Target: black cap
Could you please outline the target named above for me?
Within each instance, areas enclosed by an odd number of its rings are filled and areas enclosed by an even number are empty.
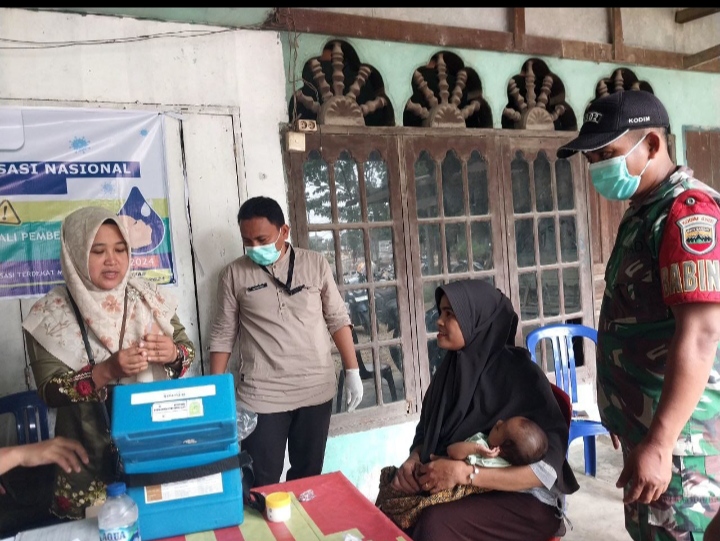
[[[661,127],[670,128],[669,119],[666,109],[656,96],[650,92],[639,90],[628,90],[614,93],[595,100],[588,107],[585,113],[582,127],[579,136],[561,147],[557,152],[557,158],[566,158],[579,151],[585,152],[599,149],[618,139],[630,130],[641,129],[651,127]]]

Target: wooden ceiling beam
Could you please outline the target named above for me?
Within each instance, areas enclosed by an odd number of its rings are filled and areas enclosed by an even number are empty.
[[[513,38],[514,46],[517,51],[524,51],[525,49],[526,24],[525,15],[525,8],[512,8],[513,20]]]
[[[720,45],[714,46],[694,54],[688,54],[683,57],[683,67],[686,69],[690,69],[706,63],[718,58],[720,58]]]
[[[683,24],[715,13],[720,12],[720,8],[681,8],[676,11],[675,16],[675,22],[679,24]]]
[[[607,8],[610,10],[611,30],[612,35],[611,39],[613,50],[613,60],[620,62],[624,61],[624,42],[622,22],[621,12],[621,8],[617,7]]]
[[[433,24],[403,21],[322,11],[304,8],[276,8],[276,16],[265,25],[265,29],[280,29],[292,32],[304,32],[316,34],[325,34],[336,37],[352,37],[364,39],[430,44],[434,46],[493,50],[509,52],[514,50],[514,34],[510,32],[445,26]]]
[[[429,44],[437,48],[452,48],[506,52],[515,52],[535,56],[549,56],[568,59],[641,65],[677,70],[687,69],[684,64],[696,66],[693,71],[720,73],[720,60],[704,51],[694,56],[672,51],[662,51],[631,46],[624,42],[620,8],[609,8],[612,19],[611,23],[612,43],[602,43],[529,35],[520,31],[521,18],[515,23],[515,19],[519,14],[508,8],[508,21],[509,31],[498,31],[453,27],[431,24],[384,19],[299,8],[275,8],[275,16],[269,18],[262,28],[268,30],[327,35],[337,38],[345,37],[396,42]],[[519,51],[516,47],[519,41],[524,42],[524,49]]]

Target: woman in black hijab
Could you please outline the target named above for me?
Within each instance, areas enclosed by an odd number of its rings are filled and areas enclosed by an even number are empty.
[[[563,517],[564,495],[575,492],[579,486],[565,458],[568,445],[568,427],[545,374],[531,359],[527,349],[513,346],[519,319],[509,299],[491,284],[481,280],[462,280],[438,287],[435,294],[440,316],[438,322],[438,346],[449,351],[430,383],[425,397],[410,456],[397,471],[392,487],[407,494],[434,493],[462,484],[471,484],[489,491],[467,496],[459,500],[430,506],[423,510],[411,534],[415,541],[454,539],[482,541],[543,541],[564,531]],[[548,453],[542,461],[531,465],[502,468],[476,468],[464,462],[446,457],[447,446],[480,432],[487,433],[499,419],[504,420],[516,415],[525,416],[540,425],[548,437]]]

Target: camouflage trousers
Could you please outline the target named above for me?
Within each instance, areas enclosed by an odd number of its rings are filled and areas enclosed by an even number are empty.
[[[703,534],[710,521],[720,509],[720,456],[673,456],[672,477],[667,490],[658,500],[650,504],[634,503],[625,505],[625,527],[634,541],[703,541]],[[623,445],[623,454],[627,454]],[[628,492],[628,486],[623,491]]]

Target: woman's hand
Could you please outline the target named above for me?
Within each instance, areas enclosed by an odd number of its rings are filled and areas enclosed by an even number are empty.
[[[148,363],[166,364],[176,361],[178,354],[178,350],[172,338],[163,334],[146,334],[143,338],[139,345],[139,349],[146,354]]]
[[[86,451],[80,443],[74,440],[58,436],[54,438],[35,443],[4,447],[0,449],[0,474],[18,466],[31,467],[54,463],[58,464],[66,473],[81,472],[81,464],[89,464],[89,458]],[[5,493],[3,488],[0,494]]]
[[[19,466],[32,467],[53,463],[58,464],[66,473],[77,472],[81,472],[81,464],[89,464],[89,458],[86,451],[82,445],[77,441],[58,436],[54,438],[31,444],[21,446],[22,460]]]
[[[416,494],[422,490],[416,478],[416,471],[422,465],[418,454],[413,452],[408,459],[404,462],[398,470],[391,484],[392,488],[408,494]]]
[[[133,376],[147,369],[148,365],[147,358],[147,353],[136,346],[134,346],[120,350],[109,357],[103,362],[96,364],[92,369],[92,378],[97,389],[107,386],[111,381],[127,377]]]
[[[116,379],[133,376],[148,368],[147,354],[143,348],[133,346],[119,351],[111,355],[106,362],[111,368],[112,379]]]
[[[418,466],[418,481],[422,489],[433,494],[453,487],[459,484],[466,484],[468,480],[468,475],[471,467],[463,461],[456,460],[445,457],[439,457],[435,455],[431,455],[431,462]]]

